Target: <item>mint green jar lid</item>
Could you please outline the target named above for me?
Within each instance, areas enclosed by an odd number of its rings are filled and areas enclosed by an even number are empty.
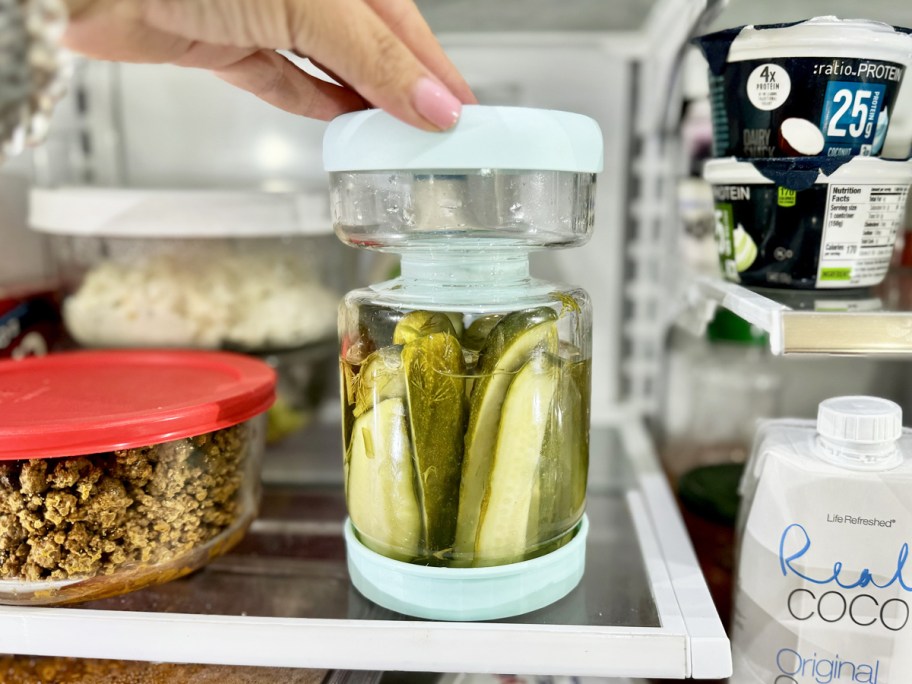
[[[569,594],[582,579],[585,566],[586,541],[589,527],[588,519],[583,515],[573,539],[558,549],[533,559],[500,566],[469,568],[430,567],[394,560],[373,552],[358,540],[350,520],[345,522],[345,533],[348,567],[352,583],[362,595],[384,608],[403,614],[430,620],[469,621],[501,619],[524,614],[547,606]]]
[[[603,140],[599,125],[591,118],[577,113],[531,108],[465,105],[457,125],[447,132],[427,132],[408,125],[381,110],[369,110],[341,115],[330,123],[324,135],[323,152],[324,166],[327,172],[402,170],[446,170],[491,169],[554,171],[592,174],[603,170]]]

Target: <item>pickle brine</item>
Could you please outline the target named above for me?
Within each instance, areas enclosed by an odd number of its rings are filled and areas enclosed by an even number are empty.
[[[362,357],[350,355],[342,359],[346,494],[352,521],[361,541],[384,556],[415,563],[460,567],[498,565],[522,561],[554,550],[571,539],[583,512],[588,461],[590,359],[583,358],[577,348],[559,338],[559,315],[549,307],[538,307],[503,315],[481,317],[463,328],[461,315],[414,311],[402,317],[386,339],[368,338],[361,347],[374,350]]]

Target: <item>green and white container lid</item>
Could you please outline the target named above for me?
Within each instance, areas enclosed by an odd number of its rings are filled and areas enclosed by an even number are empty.
[[[492,169],[554,171],[592,174],[603,170],[603,143],[600,128],[593,118],[572,112],[515,107],[468,105],[463,107],[459,121],[452,130],[444,132],[428,132],[409,126],[381,110],[370,110],[342,115],[330,122],[324,137],[324,166],[327,172],[396,170],[421,170],[426,171]]]

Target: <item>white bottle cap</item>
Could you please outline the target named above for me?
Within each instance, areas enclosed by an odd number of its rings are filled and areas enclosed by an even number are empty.
[[[898,404],[885,399],[863,396],[845,396],[824,400],[818,406],[817,431],[823,438],[859,444],[882,444],[894,442],[902,436],[902,409]]]

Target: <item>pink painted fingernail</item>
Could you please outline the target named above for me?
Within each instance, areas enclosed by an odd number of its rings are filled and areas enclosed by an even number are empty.
[[[443,86],[427,77],[422,77],[415,85],[412,92],[413,105],[419,114],[441,130],[446,130],[452,127],[458,121],[462,106],[461,102]]]

